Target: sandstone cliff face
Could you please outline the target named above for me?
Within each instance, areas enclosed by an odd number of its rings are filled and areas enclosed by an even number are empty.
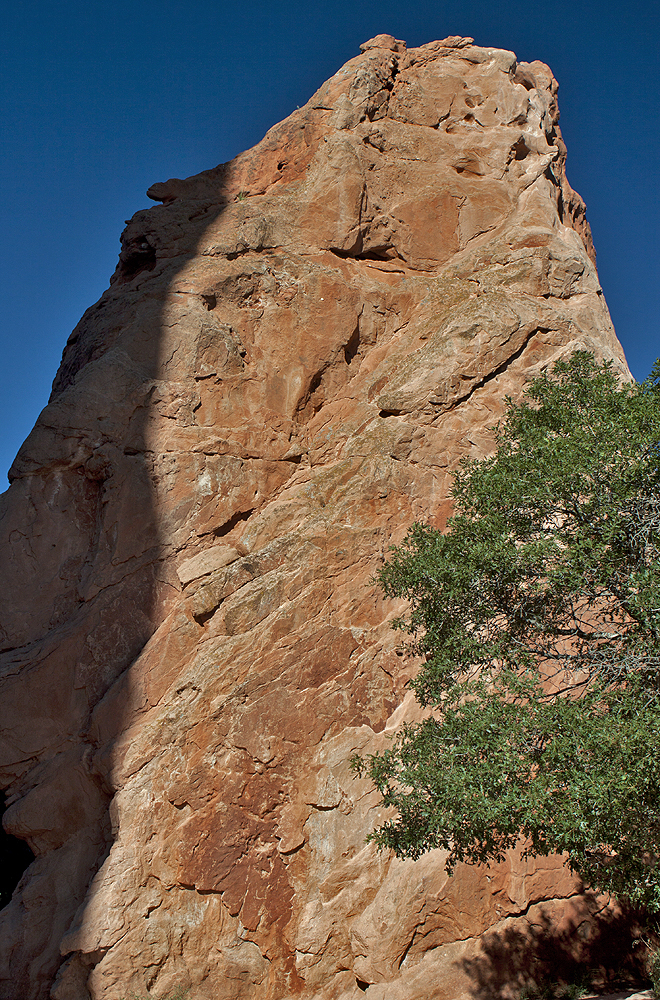
[[[405,864],[365,847],[364,837],[383,816],[372,788],[349,773],[350,754],[374,749],[416,709],[404,687],[414,668],[388,624],[400,609],[382,601],[371,576],[414,519],[445,523],[451,472],[462,455],[485,455],[506,394],[516,396],[532,374],[574,348],[585,347],[626,367],[599,287],[584,206],[566,181],[554,81],[547,67],[455,37],[413,49],[380,35],[254,149],[197,177],[157,184],[149,192],[161,205],[136,214],[123,234],[120,261],[109,289],[82,319],[66,346],[52,397],[12,467],[12,486],[0,499],[3,562],[0,783],[7,791],[6,828],[29,843],[37,856],[0,919],[0,996],[8,1000],[104,1000],[189,987],[192,1000],[304,997],[383,1000],[495,995],[475,980],[483,931],[543,920],[582,921],[590,906],[556,860],[523,864],[515,853],[494,871],[462,868],[449,880],[437,853]]]

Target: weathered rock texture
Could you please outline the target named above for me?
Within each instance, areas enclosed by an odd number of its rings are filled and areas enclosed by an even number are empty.
[[[149,195],[164,204],[136,214],[123,234],[119,264],[108,291],[89,309],[67,343],[50,402],[16,459],[1,509],[3,564],[0,785],[7,788],[6,828],[30,843],[37,856],[0,919],[0,996],[6,1000],[115,1000],[134,991],[160,997],[176,987],[189,988],[192,1000],[303,997],[382,1000],[479,996],[484,980],[481,933],[540,925],[582,926],[599,903],[583,897],[557,860],[524,864],[515,853],[496,870],[461,869],[449,880],[438,853],[404,864],[364,846],[365,835],[382,817],[374,790],[350,774],[349,756],[376,748],[415,708],[404,686],[413,669],[388,623],[399,608],[383,603],[371,576],[414,518],[445,523],[451,471],[462,456],[487,454],[506,393],[516,396],[532,374],[578,346],[625,365],[599,286],[584,205],[566,181],[554,81],[548,67],[454,37],[410,50],[389,36],[378,36],[254,149],[196,177],[153,185]]]

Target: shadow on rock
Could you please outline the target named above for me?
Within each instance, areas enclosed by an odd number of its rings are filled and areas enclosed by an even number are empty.
[[[641,987],[648,983],[644,964],[646,947],[635,947],[644,931],[644,915],[631,909],[619,909],[593,893],[575,899],[563,920],[558,922],[552,906],[541,904],[531,907],[524,920],[508,923],[483,938],[481,955],[461,961],[462,969],[472,982],[471,995],[477,1000],[513,1000],[520,997],[570,996],[565,987],[578,985],[605,992],[626,986]]]

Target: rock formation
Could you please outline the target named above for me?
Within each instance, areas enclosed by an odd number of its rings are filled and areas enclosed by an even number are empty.
[[[16,458],[0,510],[3,561],[0,786],[7,790],[7,832],[28,842],[36,856],[0,917],[0,996],[5,1000],[108,1000],[189,989],[191,1000],[282,1000],[286,997],[381,1000],[488,996],[482,934],[542,925],[570,928],[600,905],[578,888],[557,859],[523,863],[515,852],[495,870],[461,869],[448,879],[439,852],[405,864],[365,846],[365,836],[383,817],[371,785],[351,775],[349,758],[377,747],[416,709],[405,684],[415,668],[389,624],[401,607],[383,601],[372,574],[415,518],[442,525],[448,516],[451,473],[462,455],[486,455],[506,394],[516,396],[535,372],[579,346],[626,367],[598,282],[584,204],[566,181],[554,80],[548,68],[456,36],[413,49],[383,34],[370,41],[303,106],[237,159],[191,178],[155,184],[148,193],[160,204],[130,219],[111,286],[86,313],[67,343],[50,402]]]

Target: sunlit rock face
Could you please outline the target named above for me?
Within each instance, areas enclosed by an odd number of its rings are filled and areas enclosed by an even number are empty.
[[[506,394],[517,398],[532,375],[575,348],[586,348],[627,370],[598,282],[583,202],[567,183],[553,76],[543,63],[517,63],[514,54],[453,37],[413,49],[389,36],[378,36],[254,149],[195,177],[154,185],[149,194],[162,204],[134,215],[123,235],[119,264],[107,293],[84,316],[68,342],[49,403],[15,461],[0,511],[3,554],[0,786],[7,789],[6,831],[27,841],[36,856],[0,917],[0,996],[6,1000],[103,1000],[189,989],[191,1000],[315,998],[462,998],[488,981],[480,934],[548,919],[565,928],[596,905],[573,897],[578,889],[555,858],[534,865],[513,854],[494,870],[461,868],[448,879],[439,852],[405,864],[364,845],[367,833],[384,817],[373,789],[350,774],[349,757],[377,749],[416,708],[405,686],[415,668],[389,623],[402,607],[382,600],[372,576],[414,519],[442,526],[449,514],[451,473],[463,455],[487,455]]]

